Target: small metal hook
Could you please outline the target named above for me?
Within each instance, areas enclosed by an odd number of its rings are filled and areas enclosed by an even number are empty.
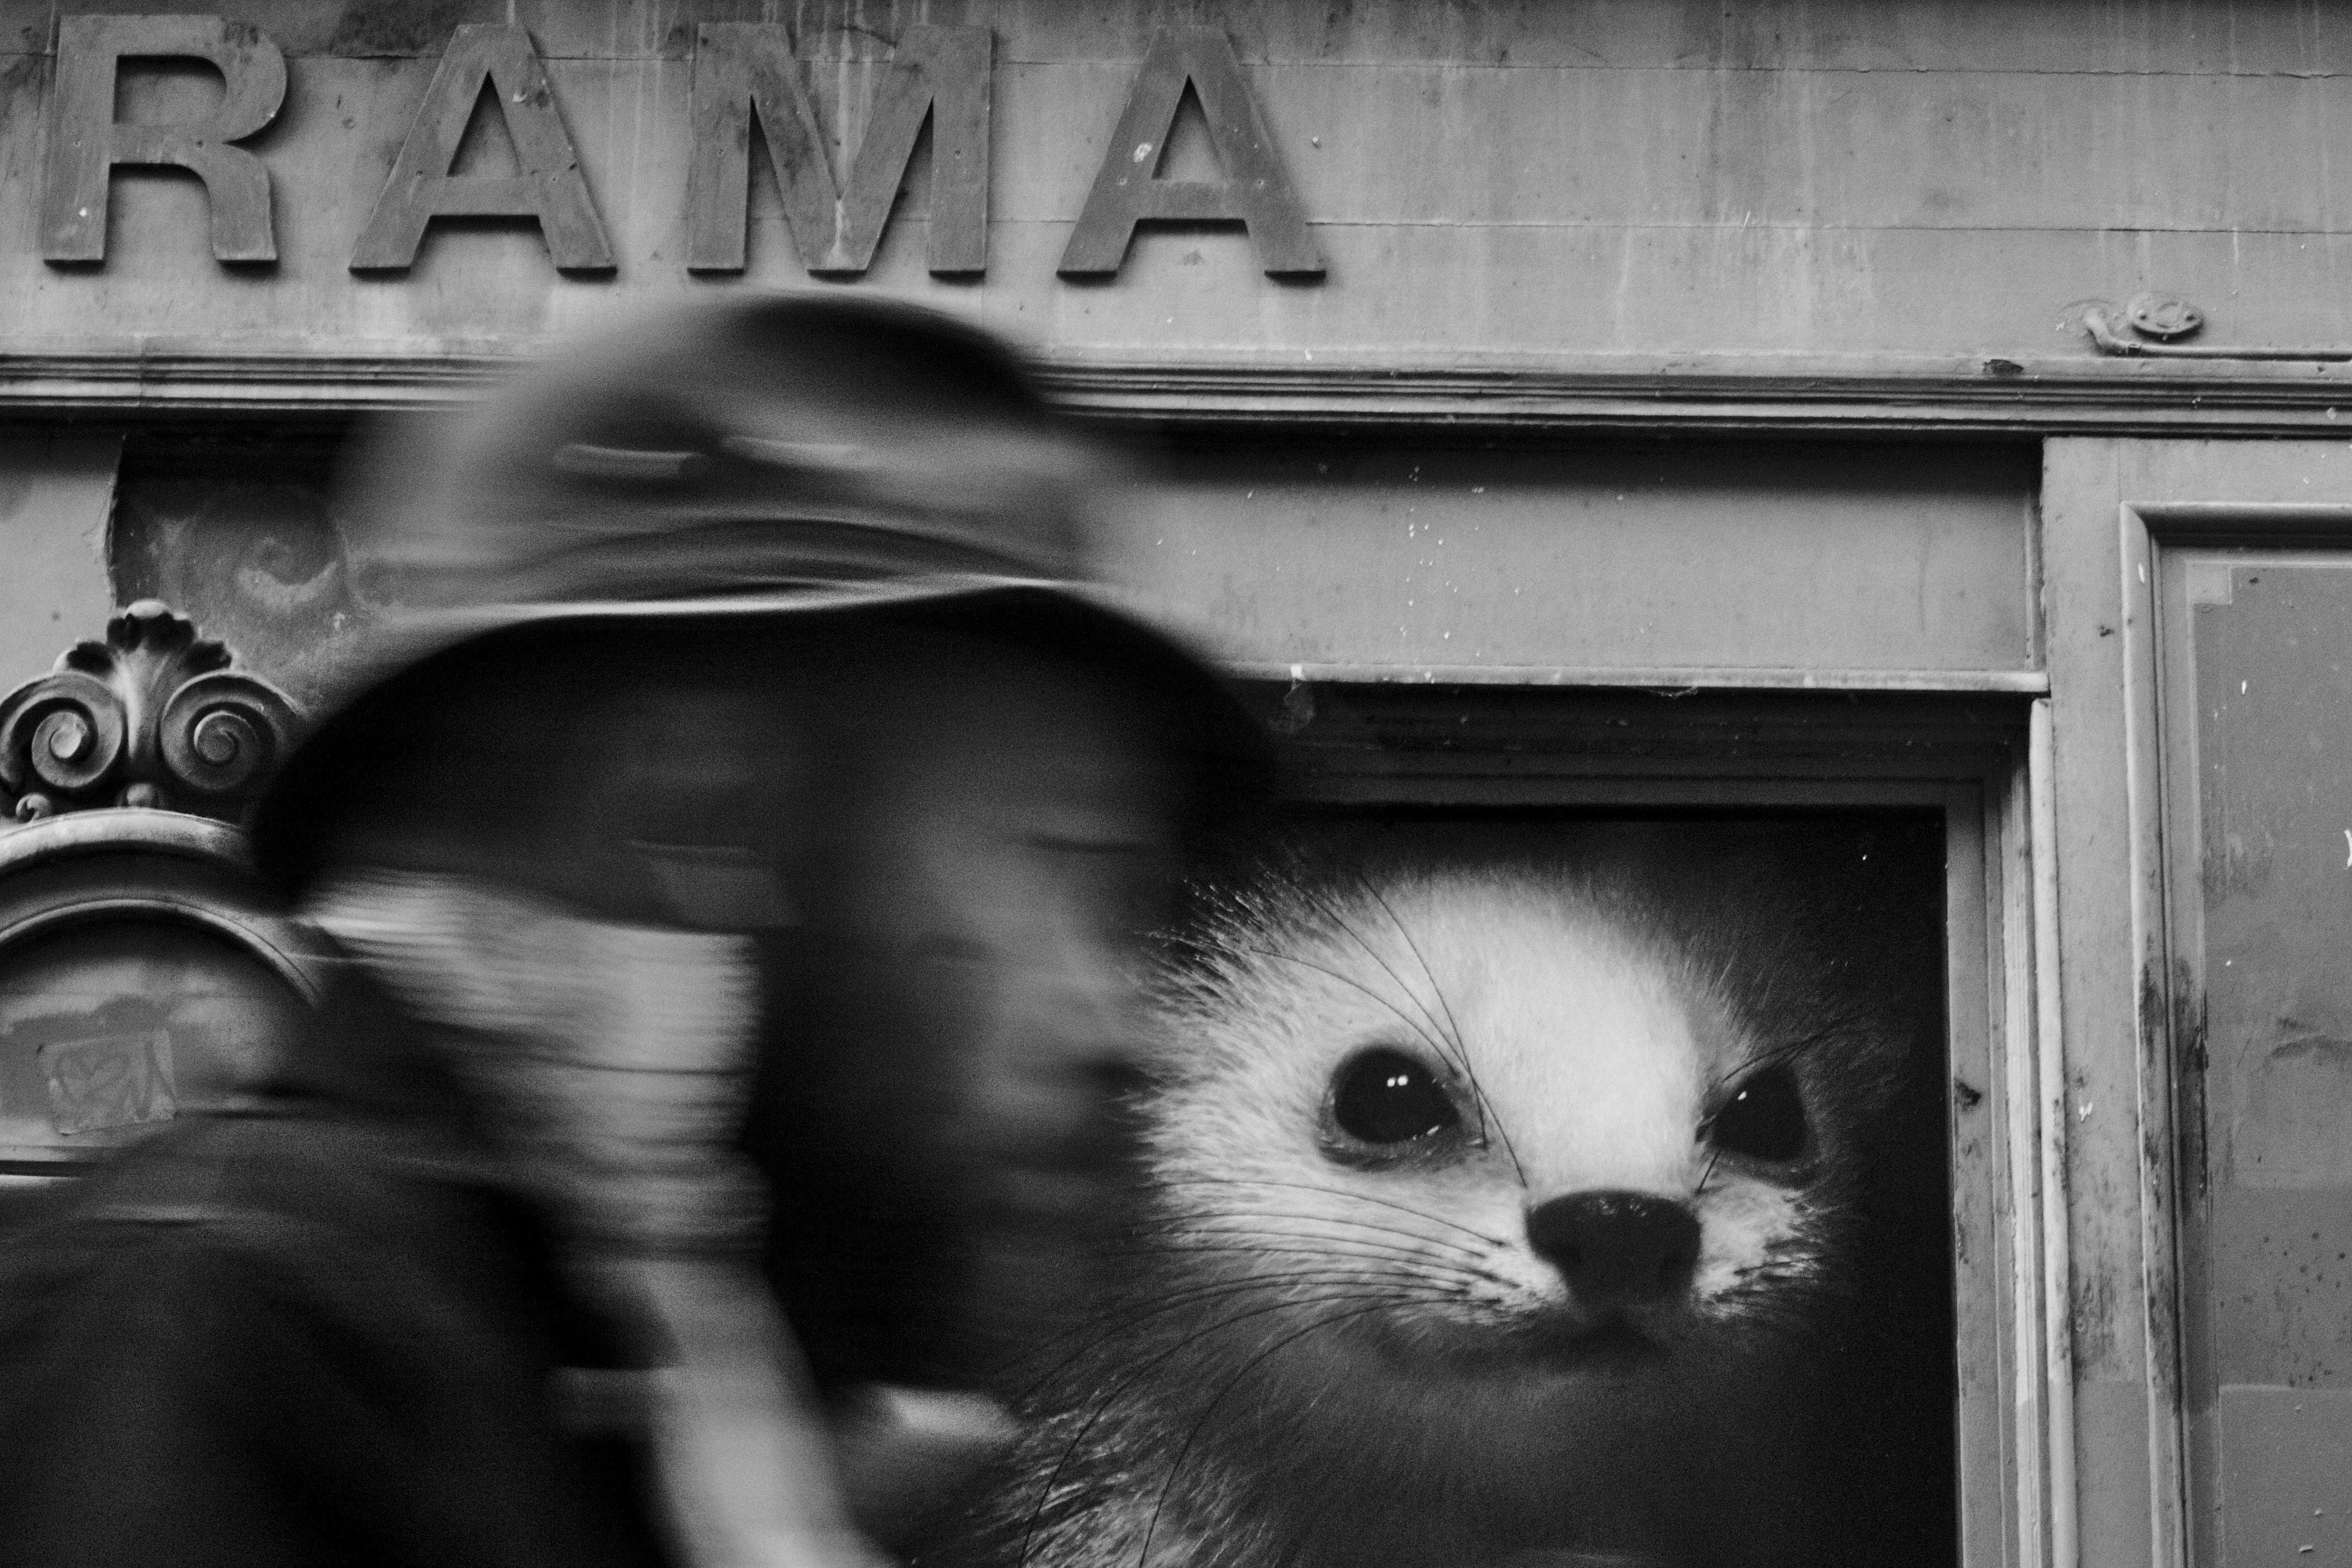
[[[2177,342],[2200,331],[2206,319],[2200,310],[2182,300],[2142,293],[2123,308],[2104,300],[2093,300],[2083,309],[2080,324],[2101,353],[2121,357],[2337,363],[2352,362],[2352,346],[2322,347],[2216,345]]]

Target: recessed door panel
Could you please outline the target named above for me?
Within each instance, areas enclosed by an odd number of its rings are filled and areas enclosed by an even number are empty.
[[[2227,1564],[2340,1561],[2352,1552],[2352,552],[2189,546],[2162,552],[2160,677],[2176,1042],[2179,1058],[2191,1484],[2205,1562]]]

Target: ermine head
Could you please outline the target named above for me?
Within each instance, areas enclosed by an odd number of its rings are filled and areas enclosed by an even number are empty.
[[[1837,1282],[1854,1179],[1855,1133],[1887,1076],[1883,1047],[1850,1013],[1782,914],[1702,887],[1677,893],[1528,868],[1402,871],[1318,887],[1298,879],[1229,904],[1160,1008],[1161,1086],[1150,1119],[1154,1178],[1181,1247],[1197,1249],[1202,1271],[1328,1317],[1335,1329],[1450,1359],[1533,1355],[1567,1372],[1669,1360],[1682,1345],[1803,1324],[1808,1305]]]

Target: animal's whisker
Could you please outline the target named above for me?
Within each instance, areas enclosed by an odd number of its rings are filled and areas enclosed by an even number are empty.
[[[1087,1335],[1086,1341],[1039,1372],[1016,1392],[1016,1400],[1026,1400],[1105,1345],[1171,1313],[1242,1297],[1265,1296],[1288,1288],[1360,1286],[1381,1283],[1431,1292],[1430,1300],[1455,1300],[1455,1292],[1438,1290],[1432,1280],[1411,1271],[1353,1268],[1302,1273],[1274,1279],[1257,1278],[1224,1280],[1173,1292],[1139,1310],[1124,1312],[1108,1323],[1100,1320],[1066,1331],[1036,1347],[1030,1353],[996,1368],[998,1375],[1012,1376],[1054,1346],[1061,1345],[1076,1335]]]
[[[1276,1298],[1303,1285],[1333,1284],[1370,1285],[1375,1283],[1402,1284],[1455,1300],[1459,1293],[1444,1279],[1433,1278],[1418,1270],[1394,1267],[1333,1267],[1327,1269],[1307,1269],[1280,1276],[1250,1276],[1211,1282],[1160,1296],[1139,1310],[1155,1314],[1171,1306],[1192,1305],[1226,1295],[1257,1293]]]
[[[1421,1267],[1447,1268],[1467,1272],[1488,1272],[1485,1260],[1469,1249],[1454,1247],[1423,1249],[1373,1236],[1326,1235],[1308,1230],[1228,1226],[1187,1231],[1149,1243],[1131,1238],[1105,1248],[1108,1256],[1150,1256],[1173,1251],[1255,1250],[1290,1253],[1347,1248],[1349,1255],[1394,1259]]]
[[[1304,879],[1293,882],[1293,890],[1319,911],[1323,917],[1350,940],[1383,972],[1423,1016],[1433,1030],[1452,1043],[1456,1061],[1467,1076],[1470,1069],[1458,1032],[1449,1032],[1410,984],[1354,925],[1346,919],[1329,900],[1318,893]]]
[[[1461,1300],[1461,1294],[1413,1269],[1333,1268],[1286,1274],[1280,1279],[1228,1279],[1165,1294],[1150,1305],[1063,1331],[1022,1356],[994,1368],[1002,1375],[1013,1375],[1050,1349],[1083,1334],[1086,1341],[1038,1373],[1017,1394],[1024,1400],[1102,1347],[1170,1313],[1240,1298],[1275,1298],[1270,1306],[1295,1300],[1281,1293],[1306,1286],[1318,1289],[1332,1286],[1391,1286],[1413,1291],[1417,1300]]]
[[[1318,972],[1361,994],[1393,1014],[1444,1061],[1455,1061],[1455,1053],[1434,1035],[1423,1022],[1415,1018],[1373,988],[1335,968],[1298,955],[1270,949],[1244,947],[1234,950],[1256,956],[1283,962]]]
[[[1342,1300],[1361,1300],[1365,1297],[1360,1292],[1276,1303],[1233,1315],[1189,1334],[1143,1362],[1125,1378],[1093,1401],[1093,1409],[1063,1451],[1040,1490],[1039,1500],[1030,1515],[1019,1555],[1021,1563],[1029,1562],[1036,1525],[1063,1473],[1088,1435],[1122,1395],[1152,1373],[1160,1363],[1195,1345],[1205,1337],[1274,1311],[1306,1308]],[[1398,1302],[1397,1295],[1383,1292],[1377,1306],[1366,1309],[1367,1312]]]
[[[1437,975],[1411,931],[1385,896],[1368,879],[1360,879],[1363,890],[1378,903],[1421,968],[1445,1016],[1445,1022],[1460,1055],[1462,1068],[1479,1107],[1482,1122],[1491,1121],[1522,1187],[1527,1184],[1527,1173],[1499,1112],[1492,1105],[1472,1066],[1467,1043]]]
[[[1379,1197],[1328,1184],[1253,1177],[1179,1176],[1168,1175],[1158,1178],[1154,1185],[1169,1189],[1193,1186],[1238,1185],[1309,1192],[1339,1197],[1351,1202],[1392,1209],[1420,1219],[1461,1232],[1489,1247],[1500,1247],[1509,1245],[1505,1239],[1489,1236],[1473,1227],[1399,1201]]]
[[[1244,1362],[1195,1419],[1171,1461],[1154,1504],[1137,1560],[1136,1568],[1148,1568],[1150,1548],[1171,1494],[1193,1446],[1217,1408],[1256,1366],[1305,1335],[1382,1310],[1392,1302],[1381,1301],[1373,1305],[1334,1313],[1279,1337]]]
[[[1814,1031],[1784,1046],[1754,1053],[1738,1062],[1715,1080],[1715,1087],[1719,1088],[1732,1083],[1760,1067],[1771,1065],[1833,1043],[1838,1037],[1834,1030]]]
[[[1494,1123],[1522,1186],[1526,1173],[1508,1136],[1477,1078],[1465,1041],[1427,958],[1388,901],[1368,880],[1359,877],[1360,887],[1378,901],[1427,978],[1445,1017],[1442,1023],[1411,984],[1338,909],[1302,882],[1296,889],[1347,936],[1395,984],[1438,1034],[1452,1042],[1454,1058],[1470,1089],[1479,1116],[1481,1137],[1487,1123]]]
[[[1184,1224],[1189,1227],[1225,1220],[1285,1221],[1316,1227],[1344,1226],[1348,1229],[1402,1238],[1431,1247],[1451,1248],[1476,1257],[1465,1244],[1441,1236],[1433,1236],[1399,1226],[1339,1215],[1309,1215],[1284,1210],[1265,1211],[1226,1209],[1185,1215]]]
[[[1276,1237],[1247,1237],[1227,1244],[1178,1242],[1158,1247],[1118,1248],[1103,1254],[1111,1258],[1166,1258],[1190,1257],[1226,1257],[1272,1258],[1344,1259],[1370,1268],[1388,1266],[1410,1269],[1422,1276],[1511,1289],[1516,1282],[1494,1271],[1445,1259],[1425,1258],[1394,1250],[1345,1249],[1308,1238]],[[1300,1241],[1301,1245],[1283,1246],[1274,1244],[1283,1240]]]
[[[1225,1229],[1222,1232],[1201,1232],[1150,1244],[1121,1244],[1103,1248],[1102,1258],[1167,1258],[1213,1253],[1266,1258],[1360,1258],[1372,1262],[1398,1262],[1418,1269],[1441,1269],[1470,1279],[1501,1279],[1480,1262],[1433,1253],[1418,1253],[1411,1247],[1358,1237],[1313,1237],[1286,1229]]]

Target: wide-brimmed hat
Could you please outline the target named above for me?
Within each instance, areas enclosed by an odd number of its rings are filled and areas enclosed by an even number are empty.
[[[252,829],[263,875],[289,891],[307,885],[352,790],[392,749],[429,743],[436,712],[501,659],[550,658],[566,640],[628,627],[699,627],[777,616],[803,627],[846,621],[920,619],[1019,643],[1100,670],[1163,712],[1194,776],[1189,803],[1198,826],[1217,828],[1263,800],[1271,773],[1265,739],[1220,677],[1183,639],[1093,576],[1091,512],[1115,468],[1103,448],[1052,415],[1011,353],[990,336],[942,314],[898,303],[823,295],[772,295],[673,309],[551,358],[444,429],[377,441],[350,488],[346,516],[376,590],[400,607],[376,628],[349,695],[298,745],[256,811]]]

